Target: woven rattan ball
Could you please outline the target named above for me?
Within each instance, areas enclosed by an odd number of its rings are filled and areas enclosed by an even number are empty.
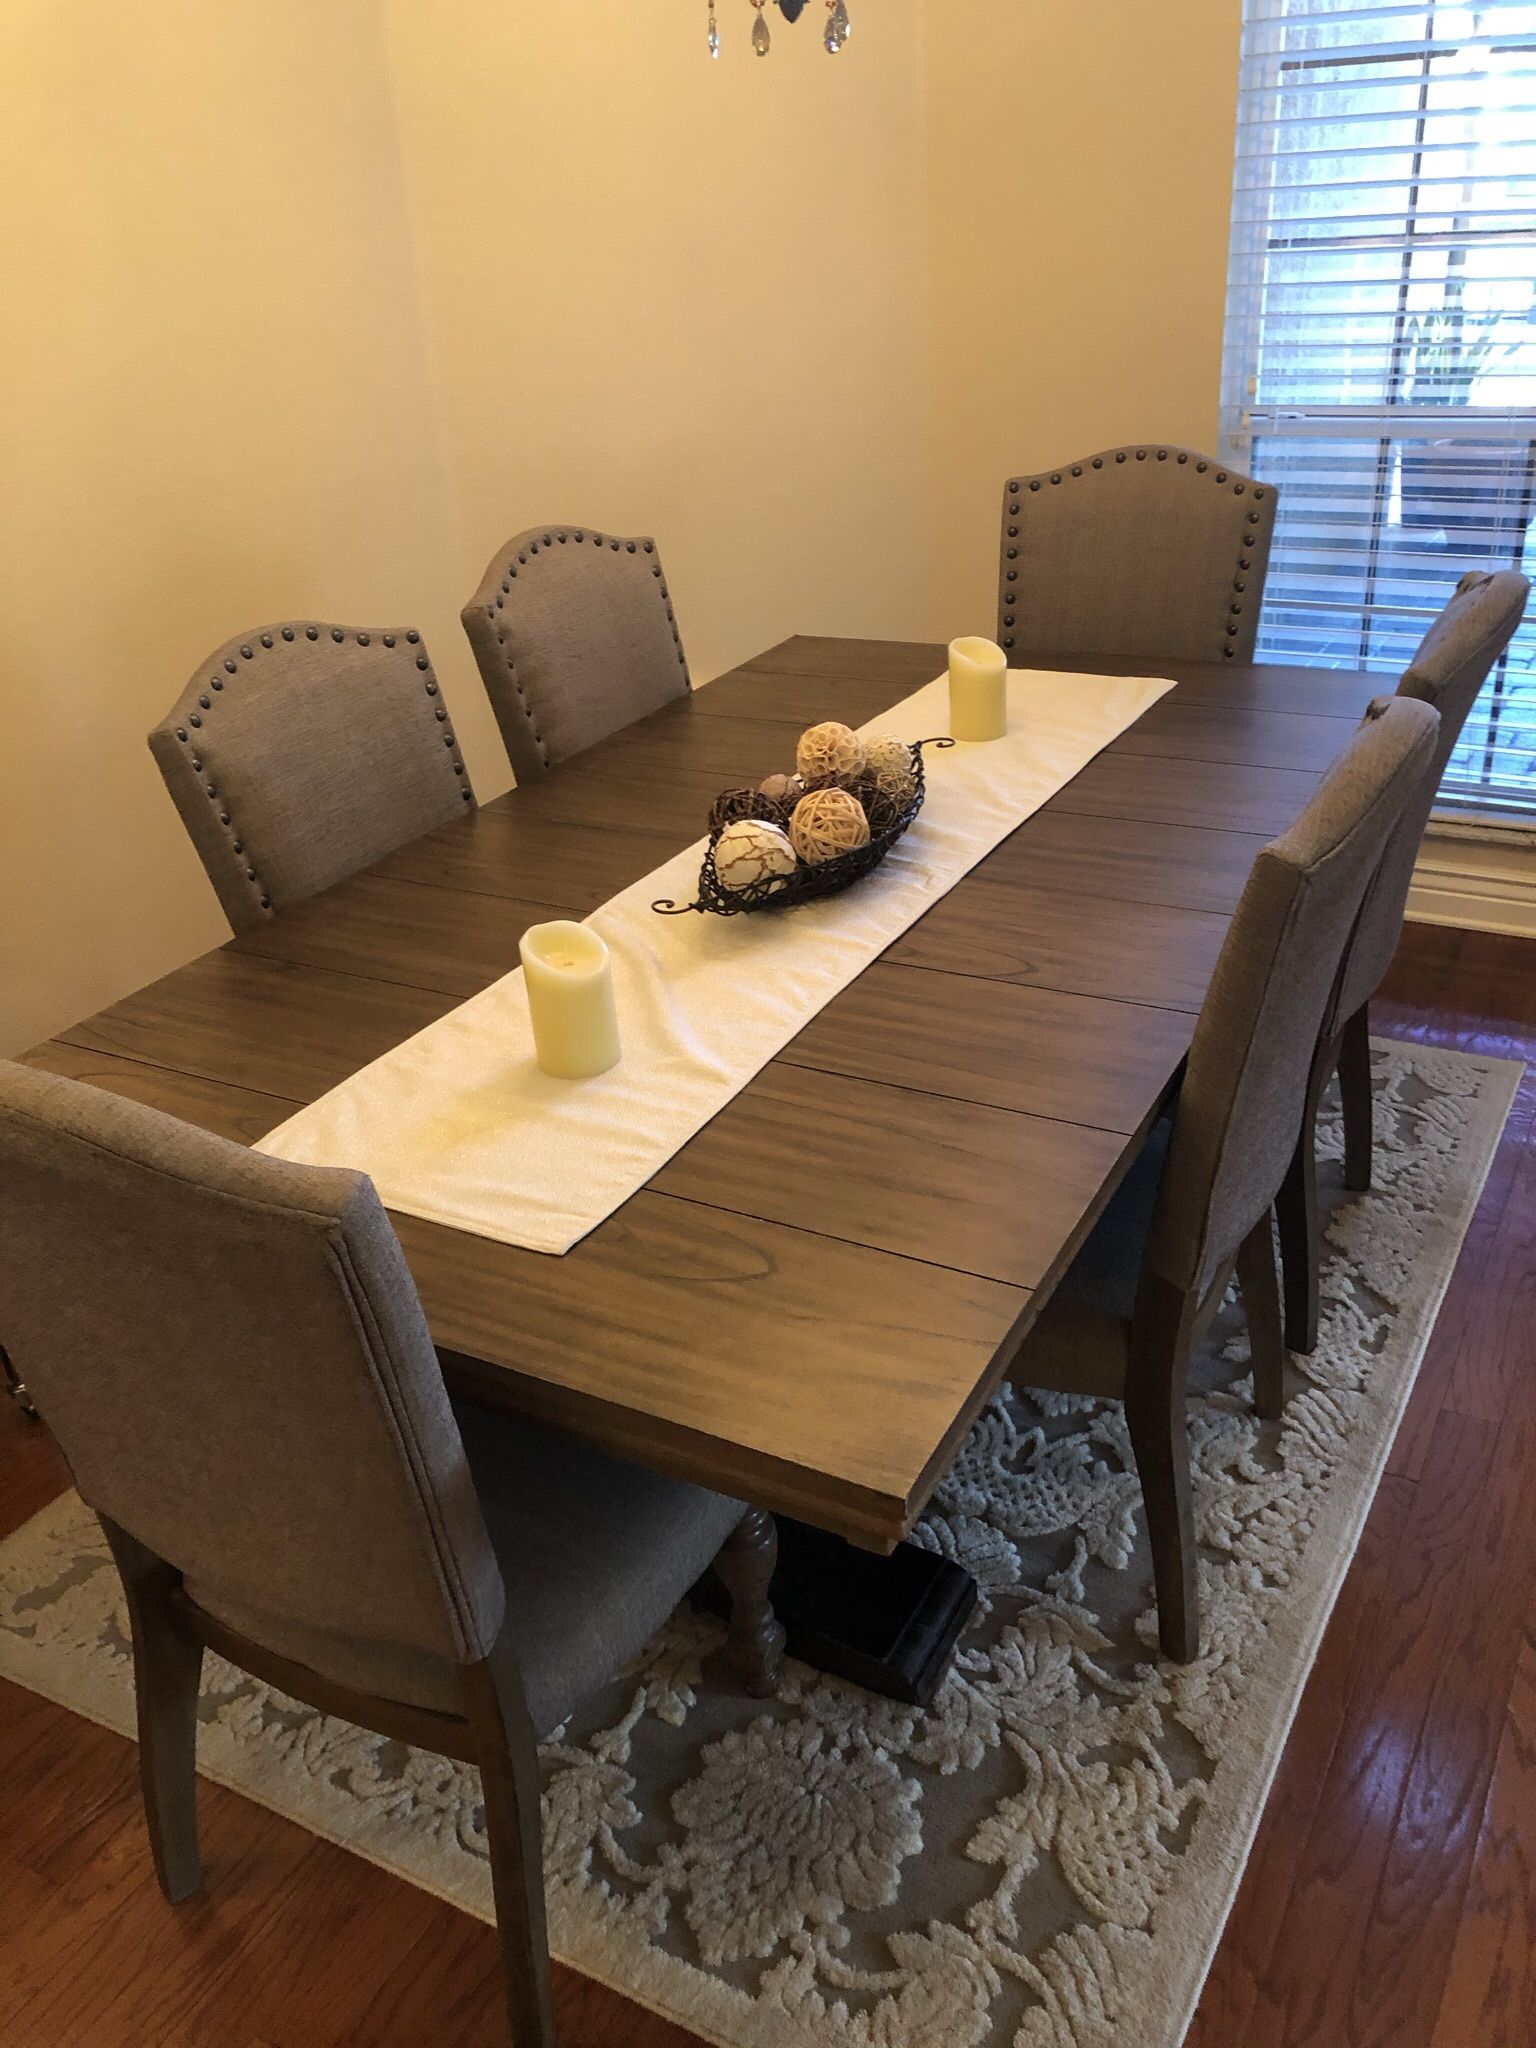
[[[797,868],[796,853],[787,834],[778,826],[768,821],[745,819],[727,825],[714,845],[715,870],[721,884],[737,892],[761,884],[781,884]]]
[[[910,745],[892,734],[879,733],[870,736],[866,741],[867,770],[875,778],[878,789],[903,802],[912,795],[917,784]]]
[[[861,805],[849,792],[833,787],[812,790],[798,802],[791,819],[790,834],[794,850],[807,865],[817,865],[868,845],[870,838],[869,822]]]
[[[866,759],[864,741],[842,722],[830,721],[811,727],[801,735],[797,747],[797,770],[808,786],[830,781],[845,782],[863,773]]]

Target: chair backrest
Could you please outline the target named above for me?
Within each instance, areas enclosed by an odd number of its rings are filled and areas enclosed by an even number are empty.
[[[280,1655],[294,1639],[344,1639],[363,1658],[473,1661],[487,1654],[501,1623],[505,1594],[433,1346],[397,1240],[371,1182],[361,1174],[281,1163],[83,1084],[0,1061],[0,1334],[65,1455],[83,1500],[181,1572],[197,1604]]]
[[[1107,450],[1036,475],[1014,476],[1006,486],[1003,508],[998,640],[1005,650],[1031,649],[1142,660],[1252,660],[1276,510],[1277,490],[1197,452],[1168,446],[1146,445]]]
[[[1194,1034],[1148,1248],[1148,1266],[1176,1286],[1202,1294],[1274,1199],[1298,1141],[1311,1062],[1323,1015],[1348,939],[1388,837],[1432,757],[1439,718],[1431,706],[1388,698],[1374,707],[1290,830],[1259,852],[1222,949]]]
[[[1521,622],[1530,588],[1529,580],[1512,570],[1492,573],[1468,572],[1428,632],[1400,681],[1398,695],[1429,703],[1441,714],[1438,740],[1430,765],[1388,840],[1380,867],[1370,886],[1324,1028],[1329,1040],[1376,993],[1396,951],[1421,841],[1448,762],[1484,683]]]
[[[526,781],[688,692],[691,680],[656,542],[649,537],[614,537],[587,527],[556,525],[531,529],[509,542],[494,558],[461,615],[518,781]]]
[[[315,894],[463,813],[474,801],[472,784],[427,653],[415,629],[354,629],[314,622],[290,622],[257,629],[224,645],[201,664],[169,715],[148,735],[150,748],[235,931],[263,923],[291,903]]]

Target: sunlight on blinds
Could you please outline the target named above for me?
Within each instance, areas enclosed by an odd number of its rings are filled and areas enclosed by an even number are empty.
[[[1246,0],[1223,393],[1227,455],[1279,488],[1279,511],[1258,658],[1398,673],[1465,570],[1534,566],[1536,498],[1536,0],[1390,6],[1365,0]],[[1470,719],[1441,793],[1445,803],[1536,816],[1536,618],[1528,617]]]

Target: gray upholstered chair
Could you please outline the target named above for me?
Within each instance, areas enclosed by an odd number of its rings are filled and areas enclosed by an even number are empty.
[[[302,620],[259,628],[226,644],[201,664],[169,715],[148,735],[151,751],[235,931],[266,922],[287,905],[317,893],[466,811],[475,794],[421,635],[412,629],[356,629]]]
[[[1438,718],[1426,705],[1392,701],[1353,738],[1293,827],[1259,853],[1213,973],[1172,1120],[1158,1127],[1022,1344],[1008,1376],[1017,1383],[1122,1400],[1147,1508],[1163,1651],[1181,1662],[1198,1654],[1198,1585],[1185,1395],[1189,1353],[1237,1273],[1251,1334],[1256,1401],[1266,1418],[1280,1414],[1284,1358],[1271,1222],[1273,1203],[1291,1156],[1315,1036],[1347,939],[1389,833],[1431,758]]]
[[[998,641],[1005,648],[1154,661],[1252,660],[1276,510],[1277,490],[1194,451],[1152,444],[1105,451],[1036,475],[1015,476],[1006,486],[1003,506]]]
[[[208,1648],[287,1693],[379,1733],[479,1765],[514,2036],[519,2048],[552,2048],[535,1740],[624,1664],[713,1559],[732,1594],[735,1651],[754,1690],[771,1686],[783,1639],[766,1600],[774,1553],[772,1521],[738,1503],[584,1449],[548,1430],[451,1405],[403,1254],[371,1182],[359,1174],[280,1163],[85,1085],[0,1062],[0,1309],[6,1341],[116,1558],[132,1619],[142,1789],[157,1877],[172,1902],[200,1887],[194,1755],[201,1663]]]
[[[1361,1193],[1372,1183],[1373,1127],[1369,1006],[1391,964],[1401,933],[1415,862],[1447,763],[1486,679],[1520,625],[1530,588],[1527,578],[1513,571],[1471,572],[1462,577],[1452,598],[1432,625],[1399,683],[1398,695],[1430,703],[1441,714],[1435,753],[1387,844],[1383,860],[1365,901],[1319,1034],[1295,1157],[1278,1205],[1285,1278],[1286,1341],[1292,1350],[1310,1354],[1318,1339],[1321,1230],[1314,1128],[1322,1094],[1337,1070],[1344,1128],[1344,1184]]]
[[[558,525],[529,529],[496,554],[461,615],[518,781],[524,782],[690,691],[690,678],[669,590],[654,540],[647,537],[615,537],[584,526]]]

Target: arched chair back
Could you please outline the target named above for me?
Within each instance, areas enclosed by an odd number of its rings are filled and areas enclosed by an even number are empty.
[[[303,620],[258,628],[227,643],[200,665],[170,713],[149,733],[150,749],[235,931],[248,929],[379,860],[391,851],[461,815],[475,802],[472,784],[427,651],[415,629],[359,629]]]
[[[687,693],[691,682],[670,591],[653,538],[617,537],[584,526],[551,525],[522,532],[496,554],[461,616],[517,778],[523,783]]]
[[[998,620],[998,640],[1008,653],[1027,650],[1144,661],[1253,660],[1276,508],[1276,490],[1193,450],[1148,444],[1104,451],[1035,475],[1015,475],[1006,486],[1003,508]]]

